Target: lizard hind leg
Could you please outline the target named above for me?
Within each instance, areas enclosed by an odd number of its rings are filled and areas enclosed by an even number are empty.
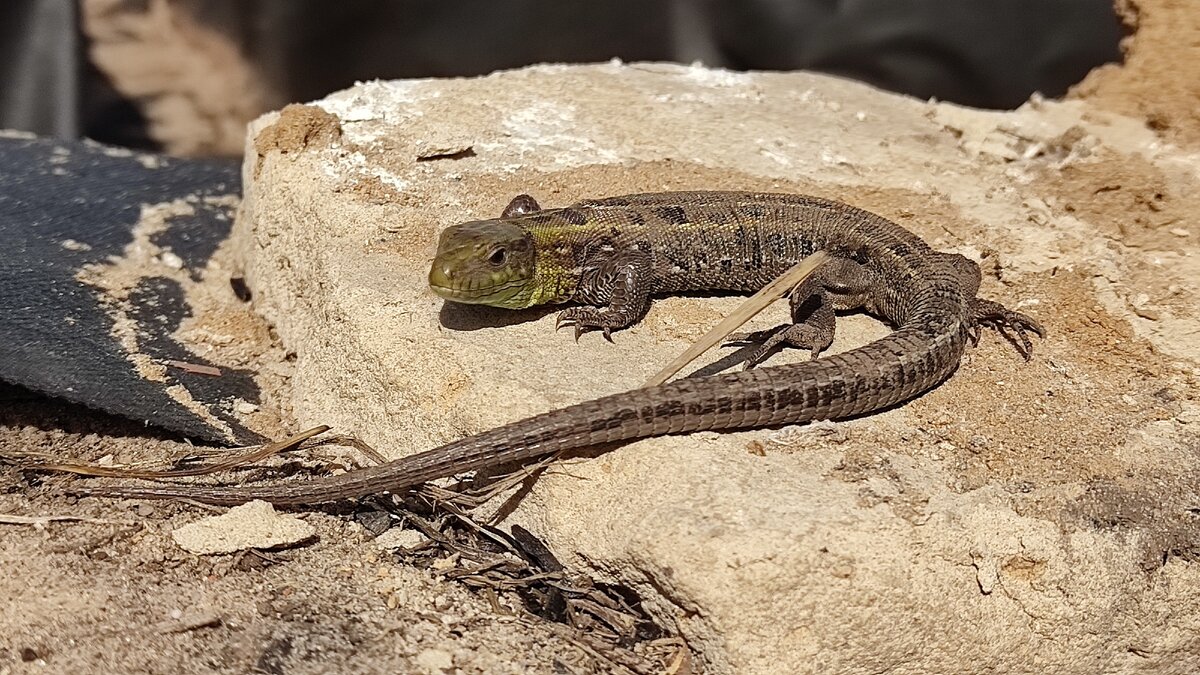
[[[833,302],[825,287],[824,276],[819,274],[811,277],[794,289],[789,298],[792,322],[761,331],[731,334],[726,341],[726,346],[745,346],[755,344],[759,345],[742,364],[745,369],[751,369],[759,364],[778,348],[788,346],[809,350],[812,358],[816,357],[832,343],[835,333],[835,318]]]
[[[804,318],[796,321],[796,311],[792,312],[794,323],[781,325],[766,330],[730,335],[726,345],[739,346],[758,344],[758,346],[743,363],[744,369],[751,369],[759,364],[778,348],[788,346],[809,350],[812,358],[815,358],[832,343],[835,332],[835,317],[832,305],[825,293],[819,293],[810,296],[802,306],[811,306]]]
[[[1038,321],[1022,313],[1008,309],[998,302],[979,298],[974,298],[971,304],[971,323],[969,329],[973,344],[977,343],[980,331],[984,327],[993,329],[1013,345],[1016,350],[1027,360],[1031,359],[1033,346],[1028,333],[1033,333],[1042,338],[1046,332]]]
[[[1022,313],[1008,309],[998,302],[974,297],[980,287],[981,279],[981,271],[977,263],[959,254],[941,253],[940,255],[958,275],[965,293],[971,298],[969,323],[967,327],[967,333],[973,345],[977,345],[983,328],[991,328],[1007,340],[1028,361],[1031,357],[1033,348],[1029,333],[1044,337],[1045,332],[1042,326],[1034,319]]]
[[[761,331],[731,335],[725,343],[729,346],[760,345],[743,363],[745,369],[753,368],[764,360],[778,347],[789,346],[809,350],[813,359],[831,345],[835,335],[835,309],[849,309],[864,306],[877,284],[875,278],[865,267],[851,259],[835,258],[825,264],[814,274],[793,290],[789,297],[792,323]]]

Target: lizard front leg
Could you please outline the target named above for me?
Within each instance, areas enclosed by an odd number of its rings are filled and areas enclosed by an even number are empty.
[[[648,256],[636,251],[612,259],[584,271],[578,298],[596,305],[569,308],[558,315],[556,329],[566,326],[574,325],[576,341],[585,332],[592,330],[601,330],[605,338],[611,342],[611,331],[631,326],[643,317],[649,307],[650,289],[650,268]]]

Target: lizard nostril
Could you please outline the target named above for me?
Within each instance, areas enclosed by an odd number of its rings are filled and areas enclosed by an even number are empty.
[[[445,264],[442,268],[442,273],[444,277],[448,280],[454,277],[453,271],[453,267],[449,264]]]

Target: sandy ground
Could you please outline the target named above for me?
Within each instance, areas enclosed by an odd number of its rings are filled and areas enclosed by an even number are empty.
[[[212,557],[190,555],[173,544],[169,532],[205,513],[191,504],[78,500],[46,494],[37,475],[6,466],[0,469],[0,513],[35,519],[0,526],[0,672],[449,672],[588,672],[606,667],[604,660],[548,625],[515,617],[508,598],[498,602],[439,579],[436,573],[395,562],[392,554],[374,545],[364,527],[342,515],[316,511],[298,514],[317,530],[317,543],[286,551]],[[917,443],[924,453],[950,453],[963,490],[990,480],[1014,486],[1069,480],[1054,452],[1040,453],[1043,439],[1067,437],[1056,447],[1091,447],[1126,430],[1179,415],[1188,390],[1195,391],[1196,354],[1158,350],[1138,335],[1166,314],[1194,313],[1155,269],[1138,270],[1148,300],[1126,304],[1126,312],[1114,312],[1086,269],[1065,268],[1012,289],[996,269],[987,283],[1005,300],[1034,295],[1061,311],[1047,321],[1052,331],[1046,350],[1053,355],[1058,335],[1071,334],[1074,386],[1045,386],[1057,373],[1053,359],[1024,366],[997,344],[977,351],[953,380],[906,409],[932,436]],[[1138,30],[1126,68],[1106,67],[1088,77],[1072,94],[1141,118],[1166,141],[1193,147],[1200,141],[1200,123],[1193,115],[1200,92],[1200,22],[1189,0],[1130,0],[1118,4]],[[1199,206],[1194,195],[1163,195],[1157,168],[1134,162],[1112,162],[1044,174],[1057,213],[1075,213],[1111,228],[1105,235],[1124,246],[1172,250],[1186,237],[1177,233]],[[9,390],[0,390],[0,451],[39,452],[86,461],[162,460],[188,454],[190,447],[129,423]],[[1089,522],[1161,524],[1143,544],[1147,568],[1180,551],[1195,550],[1196,529],[1159,516],[1169,506],[1187,499],[1187,495],[1129,493],[1099,455],[1086,470],[1109,481],[1072,504],[1049,504],[1030,496],[1029,511],[1066,510]],[[703,169],[647,166],[617,175],[586,169],[539,186],[546,194],[577,191],[578,184],[637,185],[653,180],[655,190],[704,180]],[[849,456],[841,470],[847,480],[890,470],[884,458]],[[963,409],[964,392],[993,387],[1005,382],[1001,405]],[[897,215],[898,203],[884,193],[854,193],[863,207]],[[695,337],[690,327],[660,320],[652,312],[644,330]],[[937,200],[906,224],[931,237],[917,222],[937,222]],[[883,447],[905,440],[883,423],[876,444]],[[991,435],[979,439],[964,421],[986,417]],[[716,316],[702,301],[686,299],[699,320]],[[1041,415],[1004,405],[1003,401],[1035,401]],[[36,520],[58,516],[88,519],[64,522]]]

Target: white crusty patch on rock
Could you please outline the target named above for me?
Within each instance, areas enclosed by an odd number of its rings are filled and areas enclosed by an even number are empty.
[[[552,160],[556,169],[584,164],[613,163],[620,161],[620,157],[615,151],[600,146],[577,120],[575,107],[569,104],[548,100],[533,100],[526,107],[519,108],[505,116],[501,123],[505,138],[503,142],[480,144],[486,148],[514,153],[518,157],[523,157],[536,151],[549,149],[554,151]]]

